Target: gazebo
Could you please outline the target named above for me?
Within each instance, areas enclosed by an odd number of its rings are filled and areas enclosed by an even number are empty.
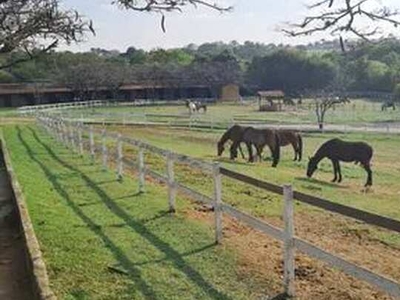
[[[258,91],[257,93],[259,100],[259,110],[262,111],[280,111],[282,110],[282,106],[283,100],[285,96],[284,92],[280,90],[267,90],[265,91]],[[263,100],[267,100],[267,104],[263,104]]]

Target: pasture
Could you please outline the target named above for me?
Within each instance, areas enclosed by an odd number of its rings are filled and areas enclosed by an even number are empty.
[[[224,243],[218,247],[213,244],[213,214],[180,194],[177,199],[177,215],[173,217],[167,213],[167,190],[161,185],[149,180],[144,194],[138,194],[136,174],[128,171],[123,182],[117,181],[114,173],[101,171],[100,167],[92,164],[87,157],[79,158],[53,140],[34,125],[5,127],[3,131],[9,146],[14,166],[27,199],[29,210],[49,268],[52,287],[61,299],[256,299],[275,295],[281,291],[282,251],[280,244],[229,218],[224,219]],[[270,167],[271,162],[249,163],[242,159],[233,162],[228,159],[228,148],[221,159],[217,157],[216,143],[222,134],[221,130],[180,129],[171,127],[131,126],[114,126],[107,126],[107,131],[117,132],[162,148],[211,162],[218,162],[229,169],[277,184],[291,183],[296,190],[399,220],[398,200],[399,196],[400,164],[397,153],[400,146],[399,136],[386,134],[304,134],[303,162],[293,162],[293,151],[290,146],[282,149],[281,160],[276,169]],[[388,276],[398,281],[400,277],[400,236],[298,203],[295,208],[296,235],[362,266]],[[299,299],[393,299],[369,285],[354,279],[303,255],[297,255],[296,260],[296,288]],[[323,141],[333,137],[340,137],[347,140],[362,140],[372,145],[375,150],[372,166],[374,174],[374,186],[366,191],[362,188],[366,178],[364,170],[352,164],[342,164],[343,183],[329,183],[333,176],[331,162],[323,161],[313,179],[305,178],[307,159]],[[224,177],[223,182],[223,201],[239,209],[282,228],[282,198]],[[206,115],[197,115],[198,118],[212,118],[217,121],[230,120],[232,116],[264,120],[266,115],[294,122],[290,116],[299,112],[265,113],[254,112],[255,106],[243,106],[224,104],[212,107]],[[62,112],[76,117],[99,113],[139,113],[188,114],[183,106],[169,107],[112,107]],[[213,192],[212,178],[206,176],[200,171],[176,162],[176,179],[188,186],[211,196]],[[156,154],[145,152],[145,162],[152,170],[165,173],[165,161]],[[137,160],[137,151],[125,144],[124,152],[127,158]],[[374,110],[369,122],[385,120],[379,112]],[[398,116],[398,111],[381,113],[394,122]],[[110,155],[115,155],[115,143],[109,140]]]
[[[215,105],[210,104],[208,114],[198,114],[192,117],[200,121],[205,121],[225,124],[234,121],[243,123],[254,121],[265,123],[278,124],[316,124],[316,117],[312,104],[312,100],[303,100],[303,104],[294,106],[288,106],[286,111],[278,112],[258,112],[258,101],[254,99],[248,99],[243,105],[228,103],[230,102]],[[182,105],[172,106],[144,106],[140,107],[130,106],[122,106],[99,107],[65,112],[65,114],[78,118],[82,116],[86,118],[91,118],[101,120],[128,121],[142,121],[146,113],[146,122],[157,122],[162,121],[167,123],[173,121],[175,116],[177,116],[189,118],[188,111],[182,101]],[[345,104],[337,105],[334,110],[329,110],[326,116],[326,122],[330,124],[338,124],[359,125],[367,123],[378,124],[382,124],[400,122],[400,109],[394,110],[381,111],[381,102],[375,102],[359,99],[357,100],[352,100],[350,104]]]

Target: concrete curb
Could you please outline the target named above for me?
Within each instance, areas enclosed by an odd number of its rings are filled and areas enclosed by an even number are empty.
[[[26,204],[25,199],[12,167],[11,160],[3,135],[1,134],[0,139],[6,169],[10,180],[19,217],[20,217],[20,225],[23,232],[26,246],[26,255],[27,259],[26,263],[29,271],[31,272],[32,278],[32,289],[34,293],[34,299],[43,300],[53,300],[57,299],[50,287],[49,280],[45,264],[43,259],[41,250],[33,228]]]

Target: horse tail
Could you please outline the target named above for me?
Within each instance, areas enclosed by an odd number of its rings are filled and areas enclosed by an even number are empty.
[[[303,146],[303,141],[302,137],[300,133],[298,133],[298,159],[300,162],[302,158]]]
[[[275,148],[274,146],[275,152],[274,150],[273,165],[271,166],[276,167],[279,162],[280,158],[280,140],[279,135],[277,131],[274,131],[275,139]]]

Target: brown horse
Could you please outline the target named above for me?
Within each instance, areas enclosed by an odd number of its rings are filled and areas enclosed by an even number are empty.
[[[287,146],[291,144],[293,148],[294,152],[294,161],[301,161],[302,158],[303,142],[302,138],[301,133],[293,130],[289,130],[281,129],[282,130],[277,130],[279,137],[280,142],[280,146],[283,147]]]
[[[244,127],[236,124],[231,127],[224,133],[220,139],[217,144],[217,152],[218,156],[221,156],[225,149],[224,146],[228,140],[230,140],[234,143],[231,145],[231,150],[233,145],[236,141],[241,141],[244,132],[248,127]],[[241,147],[240,146],[240,142],[239,142],[238,146],[241,153],[243,159],[245,158]],[[233,156],[232,155],[232,150],[230,151],[231,155],[231,159],[237,158]]]
[[[280,145],[279,136],[275,130],[267,129],[257,129],[250,127],[245,129],[241,138],[236,140],[233,144],[231,148],[231,157],[237,157],[237,149],[242,141],[245,143],[248,149],[249,155],[249,163],[254,161],[252,146],[253,144],[256,148],[257,152],[257,156],[261,159],[261,154],[263,149],[267,144],[270,149],[273,159],[272,167],[276,167],[279,162],[280,156]]]
[[[372,172],[370,167],[370,163],[373,153],[372,147],[363,142],[348,142],[335,138],[326,142],[319,148],[314,156],[310,158],[307,169],[307,176],[311,177],[317,168],[318,164],[323,158],[329,158],[332,162],[334,173],[334,177],[332,182],[342,182],[342,176],[339,161],[360,163],[363,166],[367,173],[367,181],[365,186],[372,186]]]

